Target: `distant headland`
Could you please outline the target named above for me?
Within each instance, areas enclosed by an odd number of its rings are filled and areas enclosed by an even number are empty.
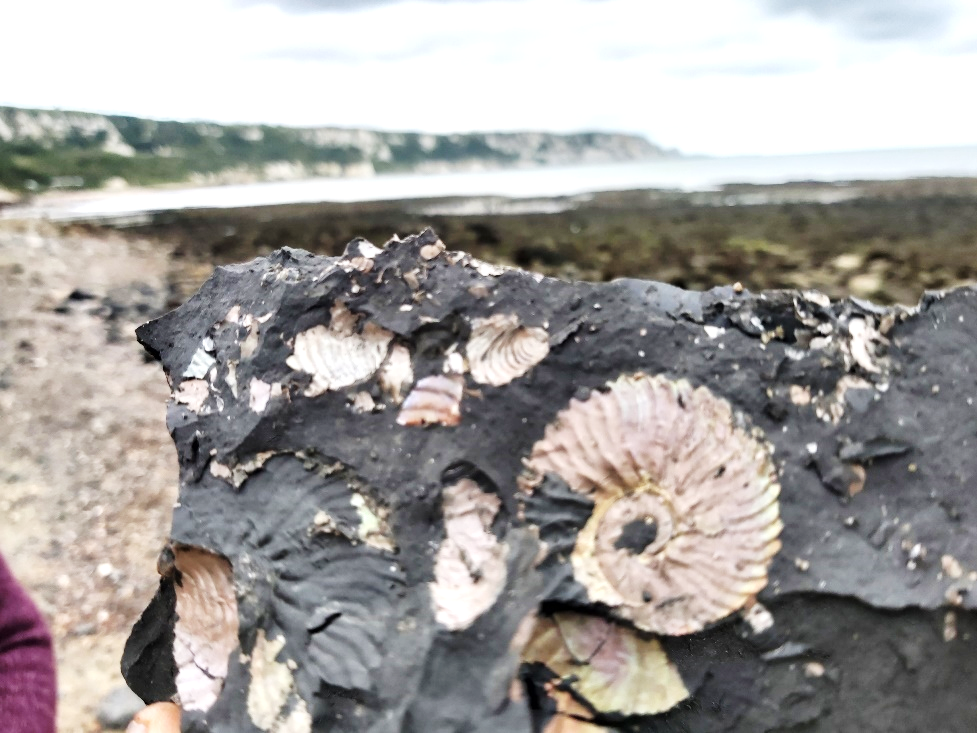
[[[436,172],[628,161],[678,156],[637,135],[596,132],[561,134],[542,132],[491,132],[452,134],[434,134],[325,127],[295,128],[278,126],[165,121],[84,112],[0,107],[0,189],[22,192],[80,188],[120,188],[132,185],[177,184],[205,185],[340,176],[365,176],[389,172]]]

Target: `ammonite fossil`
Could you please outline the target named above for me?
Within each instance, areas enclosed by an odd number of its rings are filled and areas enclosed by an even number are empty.
[[[547,428],[526,462],[530,475],[523,477],[523,487],[531,491],[547,473],[557,474],[570,488],[595,502],[592,513],[576,537],[571,558],[574,579],[586,589],[589,601],[607,604],[618,617],[632,621],[639,629],[670,635],[694,633],[737,610],[766,585],[768,564],[780,547],[779,488],[769,446],[736,425],[730,405],[704,388],[640,374],[623,376],[583,401],[574,399]]]

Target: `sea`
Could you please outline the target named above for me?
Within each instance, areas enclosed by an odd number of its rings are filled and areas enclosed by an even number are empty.
[[[768,156],[706,157],[677,157],[633,162],[430,174],[390,174],[353,178],[325,178],[219,186],[73,193],[59,196],[40,196],[27,206],[8,207],[0,212],[5,219],[26,216],[63,220],[135,217],[153,212],[194,208],[232,208],[297,203],[334,202],[341,203],[414,199],[499,197],[515,200],[538,200],[600,192],[651,189],[691,192],[713,191],[727,184],[780,184],[815,181],[828,183],[863,180],[894,180],[935,177],[977,177],[977,145],[971,146]]]

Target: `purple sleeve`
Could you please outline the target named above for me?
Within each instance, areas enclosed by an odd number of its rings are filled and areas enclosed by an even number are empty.
[[[17,582],[0,555],[0,726],[6,733],[55,733],[56,681],[51,637],[42,617],[24,590]]]

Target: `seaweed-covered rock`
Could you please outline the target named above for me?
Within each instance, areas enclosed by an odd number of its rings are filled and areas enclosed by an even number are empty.
[[[314,731],[595,731],[916,730],[938,719],[944,732],[977,728],[977,405],[977,289],[928,295],[916,308],[881,308],[859,300],[832,302],[817,292],[748,293],[731,286],[697,294],[654,282],[568,283],[489,264],[447,249],[431,230],[379,248],[357,239],[336,259],[287,248],[246,264],[221,268],[187,304],[139,329],[140,342],[162,362],[173,391],[167,418],[180,461],[181,487],[169,544],[160,554],[160,591],[132,632],[122,665],[128,682],[147,702],[175,699],[182,705],[185,731],[307,733]]]

